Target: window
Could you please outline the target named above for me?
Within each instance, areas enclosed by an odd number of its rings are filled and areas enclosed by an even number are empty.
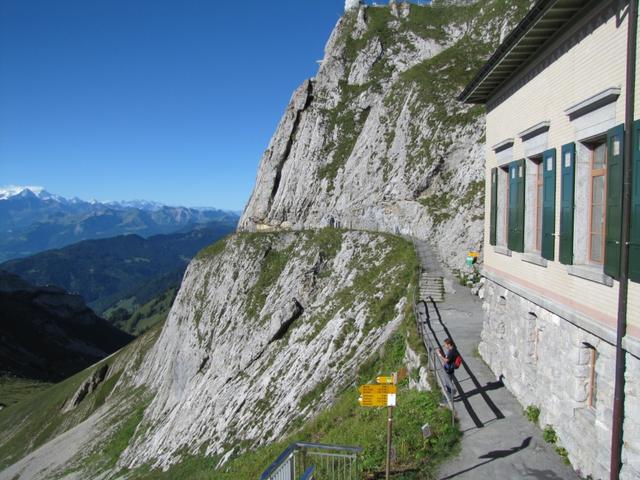
[[[526,162],[525,199],[525,220],[524,224],[525,232],[524,244],[525,252],[534,254],[539,256],[541,252],[543,221],[543,211],[544,199],[543,194],[544,176],[542,156],[530,157]]]
[[[602,264],[604,260],[605,223],[606,207],[606,167],[607,153],[606,144],[603,140],[602,142],[589,145],[591,161],[590,162],[591,166],[590,183],[591,187],[590,204],[589,241],[589,245],[588,249],[590,262],[597,264]]]
[[[502,239],[502,245],[507,245],[508,234],[509,224],[509,212],[508,208],[510,192],[509,167],[507,167],[503,170],[504,172],[504,196],[503,203],[504,207],[503,212],[503,218]]]
[[[573,246],[573,265],[584,268],[578,268],[579,271],[590,272],[595,275],[604,275],[606,256],[606,233],[610,207],[608,199],[609,193],[609,170],[611,159],[606,136],[599,136],[576,144],[574,209],[574,228],[572,240]]]
[[[509,177],[510,175],[508,198],[508,248],[513,251],[520,252],[524,252],[525,228],[525,177],[526,173],[525,164],[525,159],[512,162],[509,165]]]

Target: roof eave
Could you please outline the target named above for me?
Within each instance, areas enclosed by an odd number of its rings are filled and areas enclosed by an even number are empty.
[[[538,22],[544,15],[558,0],[539,0],[515,28],[510,33],[476,75],[467,85],[458,97],[458,100],[464,103],[470,103],[483,104],[488,101],[488,95],[477,94],[476,90],[482,82],[494,69],[501,61],[518,43],[530,28]]]

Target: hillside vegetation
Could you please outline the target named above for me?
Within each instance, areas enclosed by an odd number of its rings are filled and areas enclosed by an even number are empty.
[[[188,262],[200,249],[233,231],[234,224],[202,226],[188,232],[168,235],[158,235],[145,239],[136,235],[129,235],[97,240],[88,240],[56,250],[47,251],[27,258],[5,262],[0,268],[15,273],[35,285],[54,285],[79,294],[99,314],[111,309],[123,308],[131,314],[137,308],[148,302],[168,289],[178,287]]]
[[[413,321],[409,298],[416,282],[417,261],[411,244],[389,235],[329,230],[283,234],[241,234],[227,238],[202,251],[192,263],[162,332],[152,329],[116,355],[29,400],[0,411],[0,429],[7,428],[0,438],[0,459],[4,467],[44,444],[37,456],[29,455],[11,468],[16,472],[40,472],[42,458],[54,461],[58,475],[76,469],[91,478],[99,472],[115,470],[135,476],[178,462],[188,471],[203,461],[228,461],[289,435],[329,439],[340,434],[338,426],[317,432],[314,427],[298,432],[308,421],[340,399],[333,413],[350,419],[354,436],[361,422],[366,437],[368,421],[376,417],[354,408],[356,382],[370,378],[381,369],[394,368],[402,362],[408,328]],[[106,377],[70,411],[62,407],[105,364],[110,365]],[[261,461],[273,450],[259,450],[266,456],[228,464],[238,469],[262,469]],[[68,456],[57,459],[57,442],[45,443],[64,434]],[[408,409],[423,405],[424,397],[406,390]],[[407,454],[428,448],[414,438],[407,445]],[[370,468],[378,469],[379,451],[370,452]],[[173,449],[157,451],[151,445],[170,444]],[[407,415],[406,422],[420,422],[426,417]],[[351,440],[364,443],[364,435]],[[221,417],[223,411],[235,413]],[[39,403],[38,415],[32,412]],[[163,413],[170,404],[170,414]]]
[[[69,294],[62,289],[38,287],[30,285],[12,274],[0,271],[0,303],[1,307],[0,336],[0,376],[46,381],[59,381],[105,357],[128,343],[132,337],[111,325],[90,310],[79,296]],[[0,392],[0,402],[6,404],[5,397],[6,392],[3,388]]]

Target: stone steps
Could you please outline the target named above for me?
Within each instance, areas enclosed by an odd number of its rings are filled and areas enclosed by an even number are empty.
[[[433,275],[423,271],[420,278],[419,285],[420,299],[426,301],[430,296],[434,302],[444,302],[444,288],[443,277],[438,275]]]

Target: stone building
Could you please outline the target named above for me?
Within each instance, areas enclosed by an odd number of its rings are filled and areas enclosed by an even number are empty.
[[[622,162],[632,162],[633,174],[630,253],[626,334],[622,342],[625,361],[623,442],[621,479],[640,479],[640,142],[640,122],[636,120],[631,132],[625,131],[628,1],[538,0],[524,19],[505,40],[460,96],[462,101],[486,105],[486,212],[483,271],[485,320],[479,352],[524,406],[535,405],[541,409],[540,424],[553,426],[574,467],[584,475],[609,479],[613,419],[622,213]],[[633,157],[624,159],[624,135],[633,135]],[[635,120],[640,112],[640,96],[635,95]]]

